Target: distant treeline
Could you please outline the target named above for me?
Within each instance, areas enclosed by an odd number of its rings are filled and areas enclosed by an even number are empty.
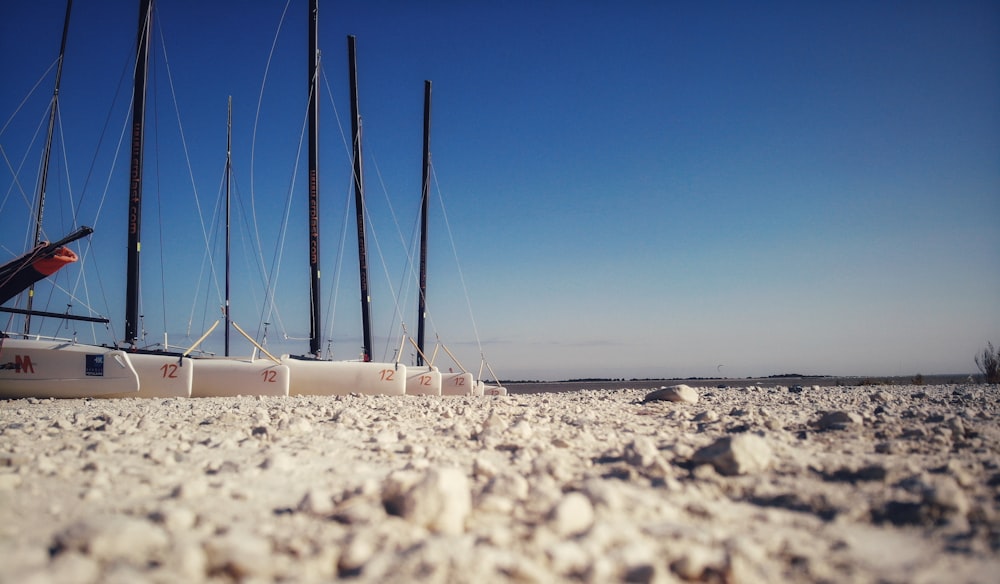
[[[705,381],[723,379],[731,379],[727,377],[708,377],[688,376],[690,377],[661,378],[663,377],[643,378],[603,378],[599,377],[577,378],[553,381],[531,380],[500,380],[500,384],[522,384],[545,383],[581,383],[604,382],[647,382],[676,380],[693,381]],[[795,373],[783,373],[771,375],[764,377],[746,377],[746,379],[776,379],[787,378],[816,379],[830,377],[825,375],[810,375]]]

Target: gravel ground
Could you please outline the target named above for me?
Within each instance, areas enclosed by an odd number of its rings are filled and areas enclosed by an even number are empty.
[[[359,582],[920,582],[995,582],[1000,569],[1000,387],[993,385],[934,386],[590,390],[474,398],[352,396],[332,397],[0,401],[0,582],[320,582],[340,579]]]

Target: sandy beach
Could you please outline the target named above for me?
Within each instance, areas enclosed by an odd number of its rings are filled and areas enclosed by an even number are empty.
[[[1000,568],[1000,390],[996,385],[724,388],[586,390],[487,397],[335,397],[78,400],[16,400],[0,402],[0,582],[390,582],[995,582]]]

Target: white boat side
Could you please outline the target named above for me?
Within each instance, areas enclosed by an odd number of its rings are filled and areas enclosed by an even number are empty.
[[[406,395],[433,395],[438,396],[442,394],[442,375],[437,367],[429,366],[407,366],[406,371]]]
[[[131,353],[127,354],[138,376],[139,382],[139,388],[138,393],[125,395],[121,394],[108,394],[94,397],[106,397],[110,398],[121,397],[156,398],[187,397],[191,396],[195,365],[193,359],[169,354],[145,353]]]
[[[195,364],[194,376],[191,397],[276,396],[287,396],[289,392],[290,380],[289,366],[266,359],[253,359],[249,357],[208,357],[191,359]]]
[[[0,345],[0,398],[72,398],[101,397],[113,394],[124,396],[137,396],[140,389],[140,381],[129,355],[121,350],[93,345],[79,344],[67,341],[5,338]]]
[[[456,373],[451,372],[447,373],[442,373],[442,395],[454,395],[465,396],[474,395],[475,387],[475,381],[472,373]]]
[[[288,366],[290,374],[289,395],[347,395],[353,393],[368,395],[404,395],[406,388],[406,367],[402,364],[356,361],[327,361],[292,358],[286,355],[281,360],[283,364]]]

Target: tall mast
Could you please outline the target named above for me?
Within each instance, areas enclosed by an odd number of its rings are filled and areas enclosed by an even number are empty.
[[[44,210],[44,203],[47,187],[48,171],[57,110],[63,64],[67,41],[72,4],[72,0],[67,0],[67,5],[56,74],[53,95],[49,115],[47,134],[43,156],[39,185],[38,204],[34,232],[34,245],[38,245],[41,240],[41,234]],[[34,284],[28,290],[26,310],[28,311],[24,320],[24,335],[30,334],[30,322],[34,293]]]
[[[423,360],[425,336],[427,260],[427,234],[429,190],[430,148],[431,96],[431,81],[425,79],[424,104],[424,129],[421,218],[420,237],[419,295],[417,346],[418,344],[417,365],[424,365]]]
[[[232,98],[230,95],[228,99],[227,122],[227,146],[225,180],[226,201],[225,206],[226,235],[225,248],[225,303],[224,310],[225,316],[224,351],[226,357],[230,356],[230,325],[231,321],[230,306],[230,270],[231,264],[230,259],[231,225],[230,221],[231,211],[230,198],[231,176],[231,139],[232,117]]]
[[[137,41],[137,53],[134,76],[134,86],[132,106],[132,127],[131,162],[128,221],[127,230],[128,236],[125,329],[125,343],[135,345],[138,338],[139,310],[139,267],[142,189],[144,103],[146,94],[146,76],[152,19],[152,0],[141,0],[139,15]]]
[[[308,211],[310,284],[310,353],[318,357],[320,353],[322,331],[320,285],[320,266],[318,168],[318,138],[319,102],[317,95],[320,54],[318,47],[318,0],[310,0],[309,43],[309,93],[308,113],[309,117],[308,186]]]
[[[356,62],[355,39],[354,35],[348,35],[348,42],[353,146],[353,177],[354,181],[357,224],[360,282],[364,350],[363,357],[364,361],[370,361],[372,356],[371,319],[366,246],[365,239],[364,196],[361,143],[361,123],[359,111]]]

